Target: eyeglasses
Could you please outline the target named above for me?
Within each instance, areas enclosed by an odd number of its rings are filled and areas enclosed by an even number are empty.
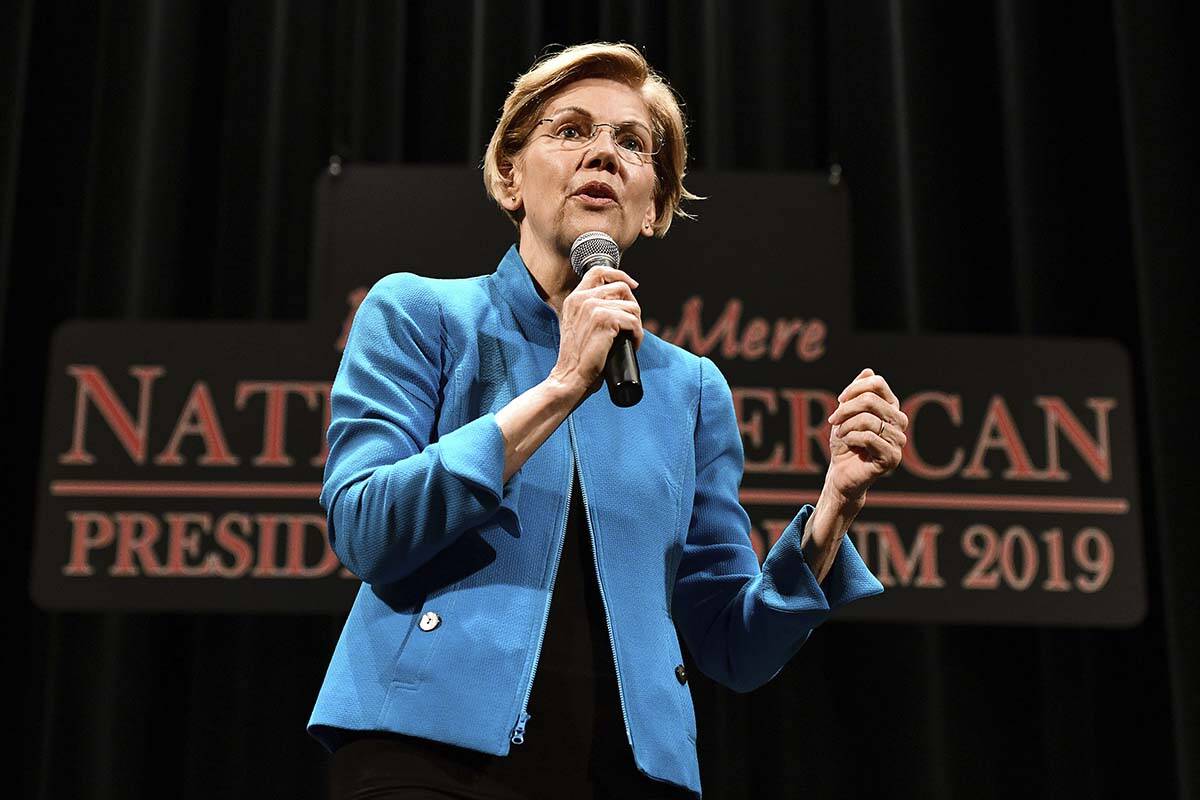
[[[661,148],[655,146],[655,140],[647,126],[637,122],[627,122],[619,124],[594,122],[584,111],[568,109],[552,117],[539,120],[536,125],[551,124],[551,131],[542,135],[557,139],[564,149],[571,150],[581,149],[596,140],[601,128],[609,128],[617,150],[623,160],[635,164],[650,164]]]

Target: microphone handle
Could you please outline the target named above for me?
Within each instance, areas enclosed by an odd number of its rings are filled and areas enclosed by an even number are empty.
[[[630,331],[621,330],[615,338],[606,360],[604,372],[611,400],[617,407],[630,407],[642,400],[643,392],[634,343]]]

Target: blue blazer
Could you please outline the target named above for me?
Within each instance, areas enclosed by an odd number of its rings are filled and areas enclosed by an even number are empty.
[[[505,449],[495,412],[546,377],[556,362],[559,340],[558,316],[540,295],[514,246],[492,274],[468,279],[432,279],[402,272],[385,277],[370,290],[357,312],[332,390],[329,453],[321,496],[331,544],[341,561],[363,581],[336,647],[309,723],[309,731],[329,749],[337,747],[340,729],[395,731],[503,756],[522,740],[571,498],[574,461],[578,466],[627,734],[638,768],[653,778],[700,791],[693,706],[684,678],[676,629],[702,672],[737,691],[748,691],[770,680],[835,608],[883,590],[846,537],[825,580],[819,585],[801,553],[801,535],[812,505],[804,505],[759,566],[748,535],[751,520],[738,502],[744,454],[728,384],[714,363],[647,333],[637,354],[646,395],[634,408],[617,408],[603,389],[589,396],[507,482],[502,482]]]

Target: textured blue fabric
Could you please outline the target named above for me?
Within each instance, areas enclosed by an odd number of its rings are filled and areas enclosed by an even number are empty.
[[[531,684],[567,513],[572,464],[577,459],[618,672],[618,684],[636,764],[651,777],[700,791],[690,690],[676,679],[679,632],[701,671],[740,692],[770,680],[834,608],[883,590],[846,537],[826,580],[819,586],[799,547],[811,504],[802,506],[760,568],[748,536],[751,521],[737,499],[744,458],[729,386],[715,364],[647,333],[638,354],[646,395],[634,408],[616,408],[603,389],[587,398],[509,480],[503,483],[504,441],[494,413],[547,376],[558,356],[558,316],[540,297],[514,246],[492,274],[468,279],[430,279],[407,273],[387,275],[370,290],[357,312],[333,387],[329,453],[321,496],[333,550],[363,582],[341,635],[309,722],[309,731],[332,750],[340,729],[395,731],[504,756]],[[427,631],[419,622],[430,611],[439,623]]]

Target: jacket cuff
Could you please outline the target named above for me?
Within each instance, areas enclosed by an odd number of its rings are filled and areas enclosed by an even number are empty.
[[[884,588],[865,564],[853,543],[853,537],[844,535],[833,563],[822,584],[823,589],[831,611],[854,601],[870,596],[883,593]]]
[[[494,413],[488,413],[442,436],[438,443],[439,457],[444,468],[462,481],[487,491],[499,502],[506,492],[502,484],[505,459],[505,448],[503,435],[495,419]]]
[[[825,595],[805,560],[801,548],[801,543],[804,525],[814,506],[806,504],[784,530],[780,537],[771,548],[764,560],[762,574],[764,589],[764,600],[771,608],[789,613],[816,612],[828,613],[829,607]]]
[[[833,563],[820,585],[805,559],[801,546],[804,529],[808,518],[815,510],[813,504],[805,504],[768,553],[763,566],[764,576],[770,588],[769,604],[787,611],[811,611],[823,606],[829,613],[858,599],[882,593],[884,588],[867,567],[858,553],[849,535],[843,537]]]

